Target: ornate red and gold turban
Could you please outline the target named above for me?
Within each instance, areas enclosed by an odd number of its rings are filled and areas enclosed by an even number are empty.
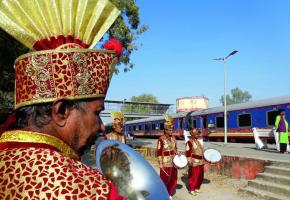
[[[112,117],[114,121],[113,122],[113,128],[118,128],[123,126],[123,122],[124,116],[122,112],[113,112],[112,114],[111,112],[111,117]]]
[[[164,126],[165,124],[165,129],[170,129],[168,128],[173,129],[174,124],[174,120],[172,116],[166,115],[165,116],[165,122]]]
[[[28,105],[50,102],[63,98],[68,99],[79,99],[101,97],[105,97],[118,56],[114,51],[106,50],[97,50],[93,49],[98,42],[116,19],[120,12],[116,7],[107,0],[13,0],[2,0],[0,3],[0,27],[33,51],[29,53],[21,56],[16,61],[14,66],[15,72],[15,109]]]

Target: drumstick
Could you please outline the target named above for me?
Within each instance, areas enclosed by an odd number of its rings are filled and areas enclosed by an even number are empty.
[[[170,176],[165,172],[167,171],[164,171],[161,167],[160,169],[168,176]]]

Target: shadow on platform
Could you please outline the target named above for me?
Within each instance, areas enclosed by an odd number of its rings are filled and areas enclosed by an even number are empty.
[[[182,182],[183,182],[186,187],[187,190],[189,190],[188,185],[188,177],[187,173],[183,173],[181,177]],[[202,184],[209,184],[211,181],[208,179],[204,178]],[[181,189],[182,187],[182,186],[181,184],[181,188],[178,188],[177,186],[180,184],[177,184],[176,188],[177,189]]]
[[[270,148],[257,149],[254,147],[243,147],[246,149],[250,149],[258,151],[268,152],[273,153],[281,153],[278,151],[276,150],[278,149]]]

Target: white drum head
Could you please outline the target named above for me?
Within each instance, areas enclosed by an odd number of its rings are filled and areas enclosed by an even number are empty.
[[[214,149],[208,149],[204,151],[204,159],[207,161],[211,163],[216,163],[221,161],[222,157],[221,153],[218,150]]]
[[[176,155],[173,159],[173,162],[177,169],[178,168],[184,168],[187,164],[188,160],[187,162],[187,159],[185,155],[179,155],[181,156]]]

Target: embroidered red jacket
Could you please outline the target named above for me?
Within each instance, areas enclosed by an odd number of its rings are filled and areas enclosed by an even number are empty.
[[[203,163],[203,148],[199,141],[196,139],[191,139],[187,141],[186,146],[186,158],[187,156],[189,166],[193,167],[195,166],[202,165]]]
[[[23,131],[11,131],[4,132],[0,138],[0,199],[6,200],[15,199],[35,200],[42,199],[46,200],[56,199],[54,200],[62,199],[105,200],[124,200],[125,198],[118,195],[117,190],[113,184],[109,181],[96,169],[91,168],[78,161],[72,149],[67,145],[57,138],[40,133]]]
[[[177,152],[177,147],[176,140],[174,136],[169,137],[165,135],[164,135],[160,137],[159,138],[157,144],[157,155],[159,162],[160,166],[165,167],[173,167],[173,159]]]

